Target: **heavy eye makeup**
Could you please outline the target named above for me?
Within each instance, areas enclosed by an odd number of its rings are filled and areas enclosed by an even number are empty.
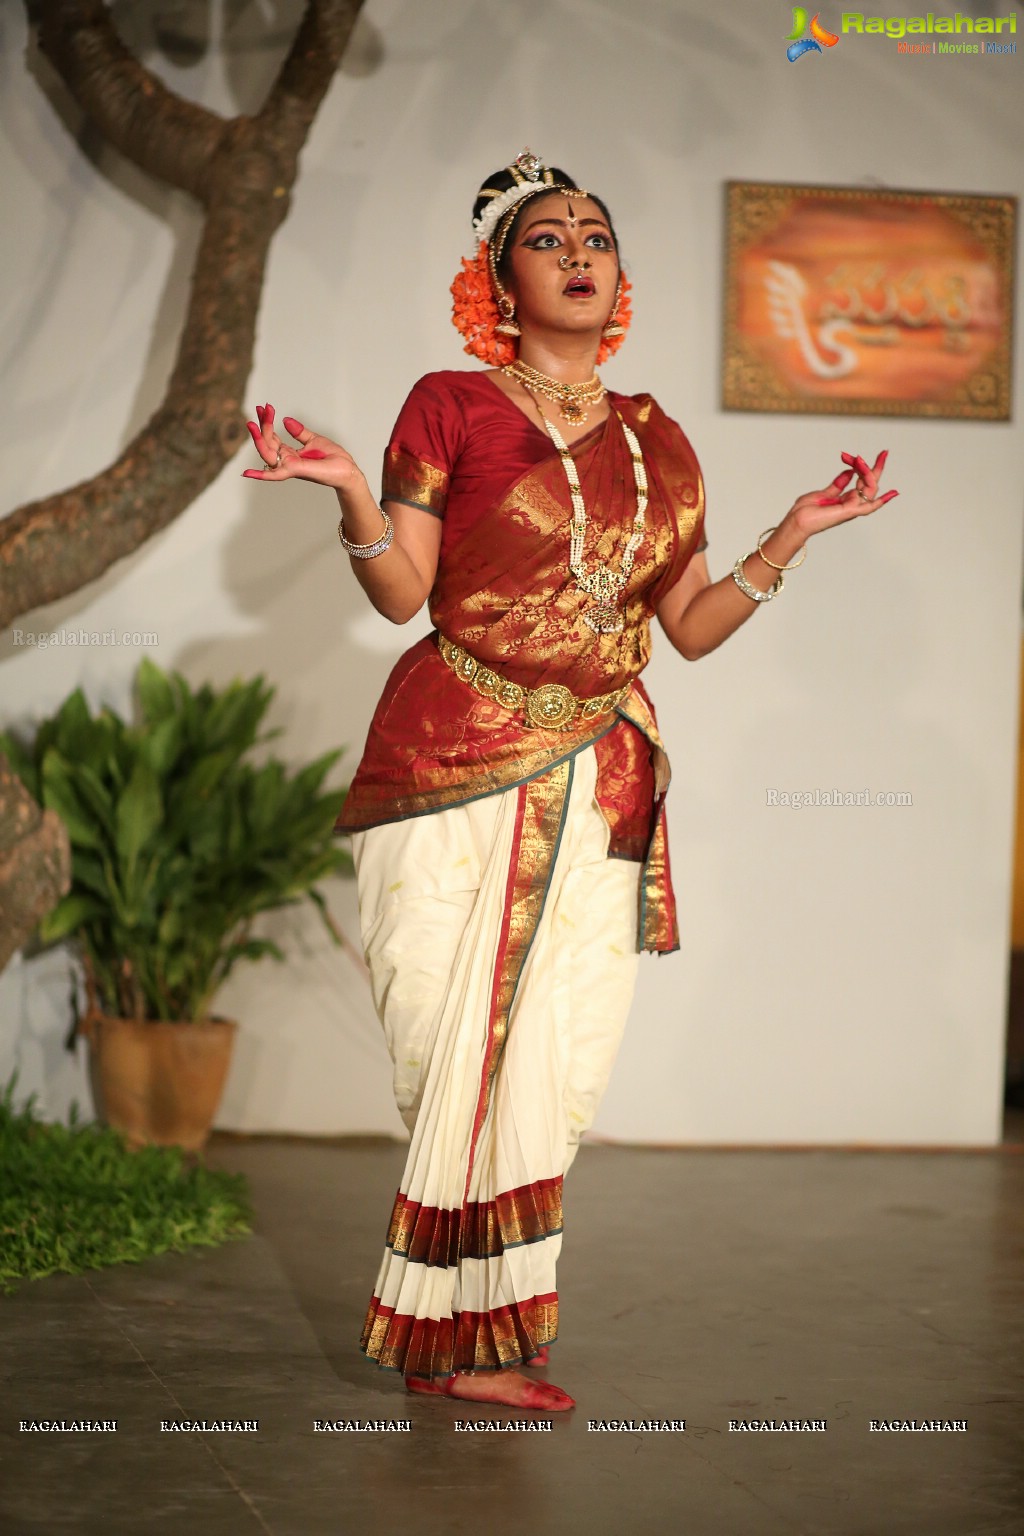
[[[526,249],[546,250],[557,248],[562,242],[559,236],[553,231],[543,231],[536,235],[528,236],[522,243]],[[614,247],[610,235],[600,231],[595,231],[585,237],[585,245],[595,240],[599,242],[595,249],[613,251]]]

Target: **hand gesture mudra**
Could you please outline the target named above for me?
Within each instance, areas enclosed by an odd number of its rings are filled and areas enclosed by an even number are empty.
[[[823,491],[811,492],[798,498],[790,511],[801,530],[810,535],[854,518],[872,513],[899,494],[895,489],[879,496],[879,484],[888,452],[883,449],[871,468],[862,457],[843,452],[840,456],[849,467],[839,473]],[[849,485],[856,477],[856,485]]]
[[[283,421],[284,428],[302,446],[295,448],[281,442],[275,429],[275,410],[270,404],[255,407],[259,424],[251,421],[247,424],[256,448],[266,465],[265,469],[245,469],[242,476],[269,481],[282,481],[297,478],[332,487],[345,495],[361,487],[365,482],[364,477],[352,458],[341,445],[320,434],[316,434],[294,418],[284,416]]]

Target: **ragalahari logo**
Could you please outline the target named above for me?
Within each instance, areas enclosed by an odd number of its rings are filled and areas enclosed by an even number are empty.
[[[789,37],[790,45],[787,49],[787,58],[793,63],[805,53],[812,51],[822,52],[822,48],[833,48],[839,41],[838,35],[828,32],[820,23],[820,13],[815,14],[810,24],[810,37],[804,35],[807,30],[807,11],[801,7],[793,6],[793,29]]]

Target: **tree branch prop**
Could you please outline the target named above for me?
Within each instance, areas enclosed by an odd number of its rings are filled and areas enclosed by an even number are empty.
[[[79,590],[171,522],[208,486],[247,438],[241,404],[252,361],[258,307],[271,238],[287,214],[301,149],[342,56],[364,0],[310,0],[288,55],[259,114],[228,119],[184,101],[155,78],[128,52],[115,30],[103,0],[25,0],[41,46],[76,101],[110,142],[142,169],[196,196],[206,212],[178,354],[163,403],[111,466],[92,478],[15,510],[0,522],[0,630],[27,612]]]

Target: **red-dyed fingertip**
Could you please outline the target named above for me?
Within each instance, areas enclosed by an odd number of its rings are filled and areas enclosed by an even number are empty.
[[[265,417],[268,422],[272,424],[275,419],[275,411],[272,405],[268,404],[265,405],[264,410]]]
[[[841,455],[842,460],[848,464],[852,465],[856,462],[854,456],[846,452],[842,452]]]
[[[263,472],[254,469],[248,469],[242,472],[243,477],[261,477]]]
[[[294,418],[286,416],[283,419],[285,427],[291,434],[300,433],[305,430],[303,424]]]
[[[884,496],[881,499],[883,503],[888,501],[899,495],[898,490],[891,490]]]
[[[256,415],[261,425],[263,424],[265,407],[257,405],[256,410]]]
[[[840,489],[845,487],[853,476],[854,472],[852,469],[841,472],[833,480],[832,485]]]
[[[879,456],[880,460],[884,462],[887,458],[889,450],[883,450]]]

